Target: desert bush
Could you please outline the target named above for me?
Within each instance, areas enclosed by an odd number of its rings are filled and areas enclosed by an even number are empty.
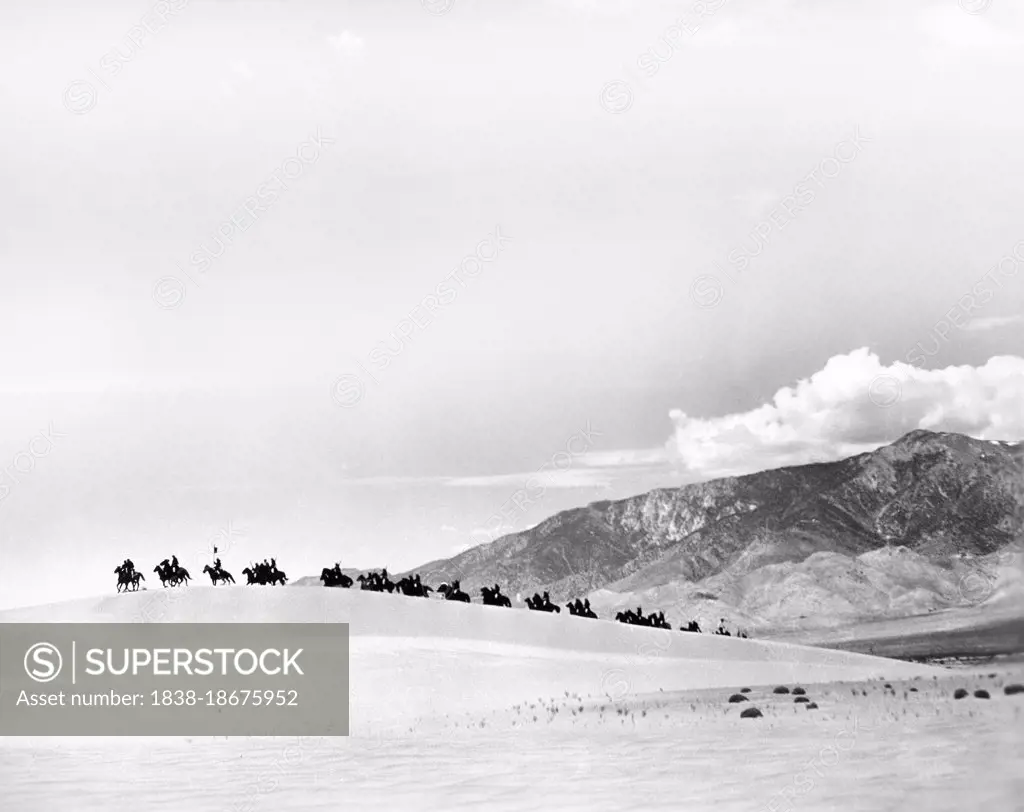
[[[763,715],[759,709],[755,707],[749,707],[743,711],[740,715],[741,718],[761,718]]]
[[[792,691],[793,696],[794,695],[805,695],[806,693],[805,689],[801,687],[795,687]]]
[[[955,691],[954,695],[954,699],[961,699],[966,697],[970,694],[966,689],[960,688]]]
[[[1005,695],[1012,695],[1017,694],[1024,693],[1024,685],[1018,684],[1012,684],[1005,686],[1004,691]]]
[[[983,689],[979,689],[974,692],[974,697],[981,699],[990,699],[990,695],[988,691]]]
[[[790,692],[788,687],[784,686],[777,686],[773,691],[774,694],[789,694]]]
[[[731,695],[728,700],[729,703],[734,703],[745,702],[749,699],[741,693]]]

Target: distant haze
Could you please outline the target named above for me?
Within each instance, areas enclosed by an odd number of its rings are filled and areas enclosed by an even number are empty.
[[[1006,440],[1024,439],[1024,154],[1024,109],[1017,101],[1024,60],[1024,6],[1000,0],[971,15],[954,0],[855,3],[729,0],[699,21],[687,4],[617,0],[456,1],[448,14],[432,14],[420,2],[170,2],[159,25],[135,2],[46,0],[6,11],[0,38],[5,193],[0,200],[0,608],[114,591],[113,567],[129,555],[144,573],[173,552],[198,575],[214,543],[236,579],[250,560],[272,556],[294,578],[330,566],[407,568],[534,523],[563,508],[734,473],[852,455],[922,427]]]

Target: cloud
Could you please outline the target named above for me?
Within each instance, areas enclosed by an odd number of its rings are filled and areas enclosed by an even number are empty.
[[[1020,315],[1014,315],[1012,316],[974,318],[962,328],[969,332],[978,332],[987,331],[1024,321],[1024,316]]]
[[[609,487],[611,471],[595,468],[584,469],[571,467],[560,470],[555,469],[505,474],[448,478],[443,484],[453,487],[462,487],[485,488],[492,487],[513,488],[524,487],[529,480],[530,488],[559,489]]]
[[[360,54],[364,46],[364,41],[359,37],[353,34],[349,31],[345,30],[340,35],[327,37],[329,43],[334,50],[350,56],[354,56]]]
[[[1018,439],[1024,436],[1024,357],[995,356],[982,366],[953,366],[938,370],[924,370],[899,362],[885,367],[866,347],[832,358],[809,378],[778,390],[772,401],[750,411],[709,418],[693,418],[676,409],[669,413],[676,427],[666,447],[685,472],[705,478],[743,474],[777,467],[837,459],[875,449],[914,429],[958,432],[982,439]]]

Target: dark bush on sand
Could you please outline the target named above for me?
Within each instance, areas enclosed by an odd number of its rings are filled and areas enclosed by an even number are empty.
[[[739,694],[734,694],[730,696],[728,702],[731,703],[736,703],[745,702],[749,701],[747,697],[741,693]]]
[[[773,691],[774,694],[789,694],[790,692],[788,687],[784,686],[777,686]]]
[[[966,689],[960,688],[955,691],[954,695],[954,699],[961,699],[966,697],[970,694]]]
[[[794,699],[794,703],[808,703],[811,701],[805,696],[799,696]]]
[[[743,693],[745,694],[750,692],[752,690],[748,687],[746,687],[741,689],[741,693]]]
[[[1024,685],[1018,684],[1012,684],[1005,686],[1004,691],[1005,695],[1012,695],[1017,694],[1024,693]]]
[[[806,690],[798,686],[793,689],[792,692],[793,695],[806,695]]]
[[[817,704],[813,702],[810,702],[804,706],[807,710],[818,709],[818,708]]]
[[[750,707],[742,711],[740,715],[741,718],[761,718],[763,715],[759,709],[755,707]]]
[[[979,689],[974,692],[974,697],[981,699],[991,699],[988,691],[983,689]]]

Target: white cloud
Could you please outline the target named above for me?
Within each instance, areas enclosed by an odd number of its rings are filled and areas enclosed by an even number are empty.
[[[1011,316],[1001,316],[974,318],[962,328],[969,332],[978,332],[991,330],[1017,323],[1024,321],[1024,316],[1020,315],[1015,315]]]
[[[350,31],[346,30],[337,36],[328,36],[328,41],[332,48],[337,51],[350,56],[358,55],[362,50],[364,46],[363,39],[353,34]]]
[[[837,459],[875,449],[914,429],[959,432],[982,439],[1018,439],[1024,436],[1024,358],[1012,356],[992,357],[983,367],[963,366],[926,371],[900,362],[885,367],[875,354],[863,348],[832,358],[810,378],[779,390],[770,402],[747,412],[708,418],[693,418],[676,409],[669,413],[676,428],[666,447],[688,472],[706,478],[741,474],[782,466]]]

